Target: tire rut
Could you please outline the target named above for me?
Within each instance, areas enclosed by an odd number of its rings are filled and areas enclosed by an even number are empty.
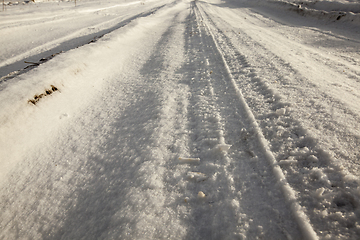
[[[182,70],[188,74],[184,77],[184,84],[188,85],[190,90],[188,111],[189,133],[189,146],[191,156],[201,158],[200,164],[193,166],[192,171],[203,173],[209,178],[204,181],[188,183],[185,195],[194,196],[200,191],[206,193],[206,200],[190,199],[188,203],[189,213],[188,221],[192,227],[188,230],[188,238],[195,239],[212,239],[242,237],[277,236],[281,239],[286,239],[290,236],[299,236],[299,230],[288,208],[283,207],[284,199],[280,188],[276,183],[272,170],[258,144],[256,137],[243,108],[236,98],[236,93],[231,85],[231,79],[213,40],[204,25],[194,2],[193,1],[187,21],[187,28],[185,36],[186,55],[188,59]],[[269,222],[269,215],[273,220]],[[215,230],[212,226],[218,226]]]
[[[234,46],[231,40],[218,26],[219,22],[224,23],[219,17],[216,23],[212,20],[213,16],[203,12],[215,37],[219,44],[220,51],[224,54],[224,58],[239,88],[246,93],[245,98],[254,114],[264,136],[269,143],[271,150],[276,158],[277,163],[281,168],[290,186],[296,191],[297,199],[310,219],[315,231],[320,237],[335,236],[346,233],[344,238],[353,238],[360,235],[358,228],[359,218],[357,212],[359,196],[357,192],[358,184],[344,175],[339,167],[333,164],[334,159],[317,144],[318,140],[311,136],[309,132],[303,128],[301,123],[292,116],[290,105],[265,82],[258,74],[258,70],[249,63],[246,56],[240,53],[239,49],[246,46],[249,42],[243,42],[244,46]],[[241,33],[239,38],[243,37],[245,33]]]

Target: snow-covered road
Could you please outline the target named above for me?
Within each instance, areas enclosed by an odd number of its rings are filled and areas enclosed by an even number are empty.
[[[100,4],[96,1],[79,1],[76,9],[71,2],[43,3],[8,6],[0,21],[1,46],[0,71],[0,239],[358,239],[360,235],[359,149],[360,83],[360,37],[358,15],[353,12],[334,21],[331,12],[314,17],[317,10],[305,10],[299,15],[283,2],[208,1],[111,1]]]

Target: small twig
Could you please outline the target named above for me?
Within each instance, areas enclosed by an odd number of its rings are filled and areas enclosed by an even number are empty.
[[[37,65],[37,66],[41,64],[39,63],[32,62],[24,61],[24,63],[35,65]]]

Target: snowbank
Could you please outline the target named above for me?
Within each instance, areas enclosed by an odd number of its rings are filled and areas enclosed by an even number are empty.
[[[225,0],[225,2],[235,6],[240,5],[244,5],[248,7],[264,7],[274,9],[278,11],[281,10],[294,12],[299,14],[303,16],[312,17],[323,20],[327,22],[344,22],[351,25],[360,26],[360,3],[356,2],[344,1],[298,1],[266,0],[257,0],[253,1],[247,0],[243,1],[229,0]]]
[[[265,6],[273,6],[280,7],[287,10],[293,11],[303,16],[309,16],[333,22],[336,21],[352,23],[360,26],[360,4],[358,3],[345,2],[327,1],[293,1],[295,2],[287,1],[268,1]]]
[[[360,3],[356,2],[338,1],[298,1],[297,3],[308,8],[325,11],[331,12],[332,11],[342,11],[347,12],[360,13]]]

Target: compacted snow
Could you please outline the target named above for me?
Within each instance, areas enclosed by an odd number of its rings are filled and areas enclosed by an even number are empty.
[[[360,239],[360,149],[360,3],[356,1],[268,1],[217,0],[191,1],[186,0],[108,1],[83,0],[75,2],[55,1],[5,2],[4,11],[0,12],[0,208],[0,239]]]

